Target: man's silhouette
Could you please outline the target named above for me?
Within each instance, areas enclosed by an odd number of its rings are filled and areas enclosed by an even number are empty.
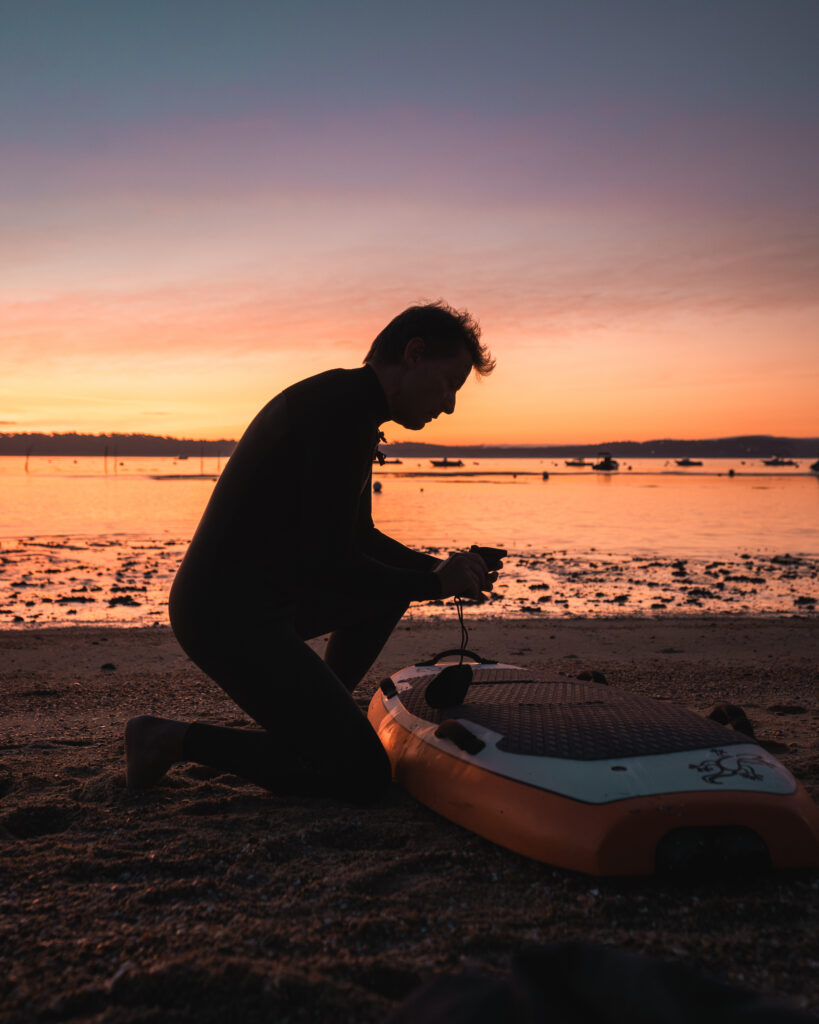
[[[220,478],[175,579],[170,596],[170,622],[183,649],[263,730],[236,729],[143,716],[129,720],[126,730],[127,783],[134,789],[153,785],[175,761],[190,761],[235,773],[278,793],[326,795],[362,802],[380,797],[390,782],[390,765],[376,734],[350,697],[411,602],[462,594],[475,597],[491,589],[496,576],[476,553],[457,553],[443,561],[408,548],[376,530],[371,517],[371,477],[381,424],[389,420],[416,431],[441,414],[454,412],[456,394],[473,370],[484,376],[495,367],[470,316],[439,303],[406,309],[377,336],[360,369],[334,369],[294,384],[267,404],[248,427]],[[331,632],[323,661],[304,641]]]

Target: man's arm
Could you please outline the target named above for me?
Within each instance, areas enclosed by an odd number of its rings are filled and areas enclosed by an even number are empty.
[[[406,550],[407,554],[416,556],[411,564],[382,560],[370,547],[373,528],[371,516],[371,473],[362,490],[362,471],[372,454],[372,426],[348,408],[340,408],[330,394],[320,416],[305,415],[298,408],[294,417],[295,477],[293,481],[299,500],[299,526],[304,543],[308,571],[321,576],[335,576],[350,593],[370,594],[376,593],[414,600],[426,600],[440,597],[441,582],[433,573],[439,560]]]
[[[373,526],[365,552],[383,563],[404,568],[433,571],[444,561],[432,555],[412,549],[383,533]]]
[[[360,552],[386,565],[419,571],[432,572],[444,561],[428,554],[414,550],[383,533],[375,527],[372,517],[372,473],[359,503],[356,527],[356,544]]]

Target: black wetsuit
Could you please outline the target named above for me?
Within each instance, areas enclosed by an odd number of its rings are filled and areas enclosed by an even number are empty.
[[[353,370],[331,370],[291,386],[266,405],[249,426],[221,475],[172,587],[169,610],[174,631],[185,652],[266,731],[243,730],[193,724],[185,739],[185,759],[238,773],[278,793],[331,794],[355,800],[373,799],[389,784],[389,764],[375,733],[350,696],[411,601],[440,597],[436,558],[407,548],[376,530],[371,517],[371,472],[380,423],[389,417],[386,398],[374,370],[366,366]],[[324,661],[303,641],[332,631]]]

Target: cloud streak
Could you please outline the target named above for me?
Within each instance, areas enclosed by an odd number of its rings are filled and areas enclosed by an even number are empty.
[[[152,407],[187,433],[214,415],[209,391],[217,377],[223,398],[214,432],[232,432],[271,389],[329,365],[355,365],[382,324],[409,303],[442,297],[477,314],[500,363],[491,383],[467,410],[471,431],[505,416],[509,442],[549,438],[543,381],[582,398],[582,408],[554,407],[562,429],[587,430],[590,404],[643,425],[673,405],[689,419],[717,368],[726,387],[709,392],[710,408],[764,408],[763,385],[771,384],[767,431],[808,405],[817,330],[819,128],[814,109],[819,73],[812,47],[819,7],[791,0],[786,15],[763,0],[664,6],[632,0],[617,3],[514,2],[498,10],[448,0],[435,6],[434,32],[418,11],[367,2],[350,6],[242,4],[238,12],[219,5],[149,3],[140,10],[87,0],[77,5],[48,4],[52,16],[36,24],[12,5],[0,45],[0,111],[5,127],[0,195],[0,314],[3,324],[4,377],[0,384],[4,415],[92,419],[120,410],[117,424],[95,420],[94,426],[144,428]]]

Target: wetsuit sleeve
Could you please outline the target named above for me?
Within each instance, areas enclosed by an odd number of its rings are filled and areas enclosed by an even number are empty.
[[[428,554],[414,550],[383,533],[375,527],[372,517],[372,473],[360,499],[357,527],[357,546],[362,552],[387,565],[408,569],[431,572],[443,561]]]
[[[422,565],[398,565],[386,563],[375,557],[368,546],[362,546],[359,528],[362,502],[369,503],[369,468],[373,447],[372,425],[347,409],[337,410],[335,416],[328,408],[323,418],[321,437],[314,436],[315,424],[304,422],[295,446],[299,450],[297,459],[301,517],[300,530],[307,550],[321,553],[323,558],[306,567],[320,577],[329,574],[346,590],[353,594],[367,596],[377,593],[409,601],[427,600],[441,597],[440,580],[432,571],[438,562],[425,559]],[[367,510],[365,516],[372,526],[371,514]]]
[[[430,572],[435,570],[442,560],[428,554],[411,549],[373,527],[370,535],[370,539],[365,549],[370,555],[387,564]]]
[[[358,549],[353,549],[350,561],[350,573],[345,580],[345,585],[354,593],[370,595],[377,590],[386,595],[418,601],[441,598],[441,586],[439,577],[433,573],[432,569],[417,569],[401,567],[385,563]]]

